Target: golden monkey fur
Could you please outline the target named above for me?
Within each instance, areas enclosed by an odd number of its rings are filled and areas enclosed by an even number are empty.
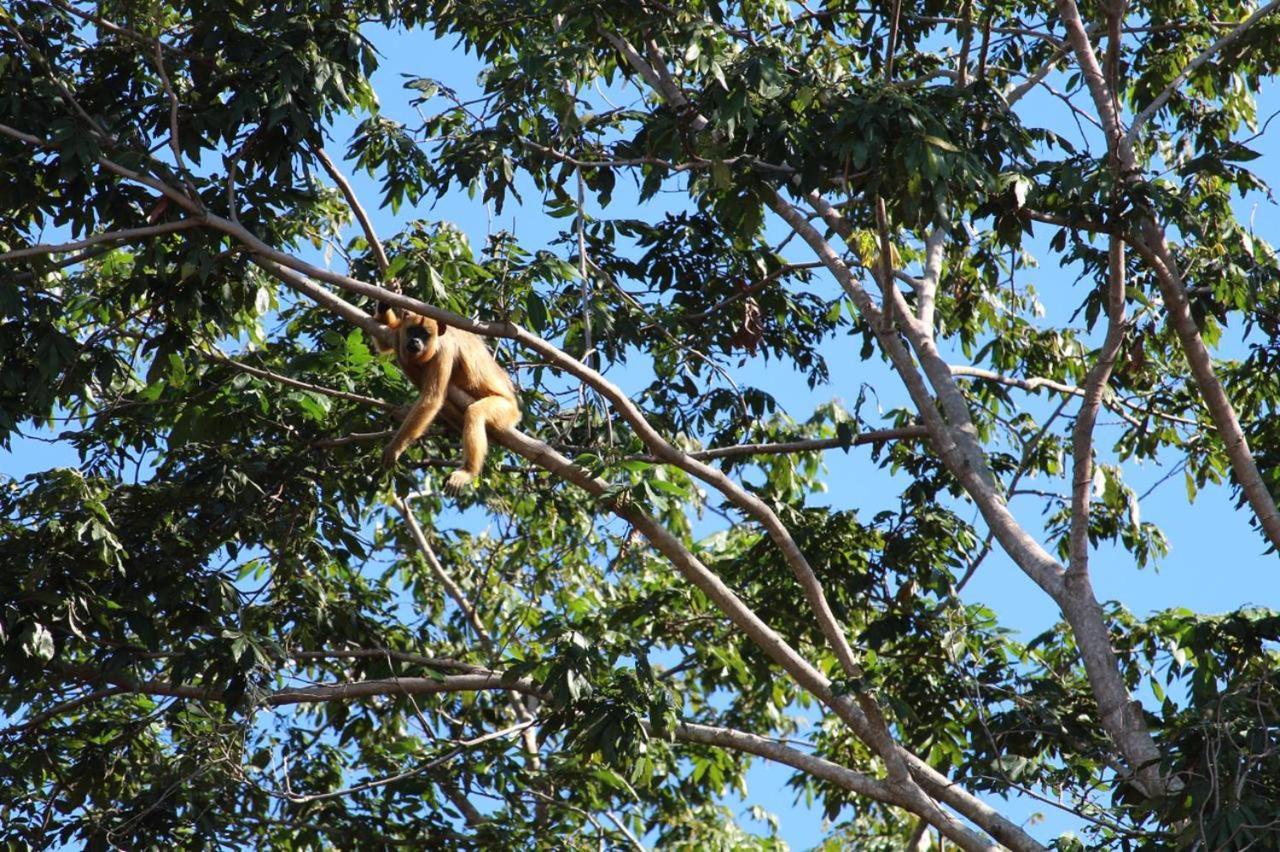
[[[488,446],[486,426],[502,429],[513,427],[521,417],[514,388],[508,374],[499,366],[485,343],[477,335],[407,311],[397,311],[384,304],[379,304],[377,318],[395,332],[394,350],[380,343],[374,344],[381,353],[394,352],[400,367],[421,393],[383,453],[383,465],[390,469],[409,445],[424,434],[441,410],[451,385],[467,393],[474,400],[465,410],[462,423],[463,467],[450,475],[445,487],[454,494],[472,482],[481,470]]]

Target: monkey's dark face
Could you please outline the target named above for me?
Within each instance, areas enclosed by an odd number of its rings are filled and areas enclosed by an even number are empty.
[[[418,355],[424,352],[432,341],[433,335],[421,326],[417,326],[409,330],[406,337],[406,348],[409,353],[414,355]]]
[[[409,361],[423,363],[435,357],[438,349],[438,325],[431,319],[413,316],[412,320],[408,320],[400,329],[402,340],[402,357]]]

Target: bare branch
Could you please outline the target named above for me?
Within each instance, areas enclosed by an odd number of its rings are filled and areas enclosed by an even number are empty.
[[[109,686],[88,692],[62,702],[19,723],[0,730],[0,738],[27,733],[35,730],[48,721],[67,714],[88,704],[95,703],[115,695],[132,692],[128,688],[117,686]]]
[[[1024,378],[1005,375],[991,370],[967,365],[948,365],[954,376],[980,379],[1032,392],[1044,389],[1072,396],[1084,396],[1083,388],[1044,377],[1033,376]],[[1199,426],[1199,422],[1193,418],[1188,418],[1161,411],[1150,410],[1134,402],[1104,393],[1101,400],[1103,405],[1131,426],[1141,428],[1141,420],[1135,415],[1149,416],[1177,424],[1195,427]]]
[[[1071,516],[1069,535],[1069,574],[1087,572],[1089,540],[1090,494],[1093,475],[1093,432],[1104,391],[1125,336],[1125,254],[1123,241],[1113,236],[1109,249],[1107,310],[1108,324],[1104,340],[1095,363],[1087,375],[1083,391],[1083,398],[1073,431],[1073,466]]]
[[[1163,232],[1153,219],[1144,225],[1144,241],[1134,247],[1155,270],[1170,323],[1176,331],[1200,393],[1206,404],[1222,439],[1235,476],[1269,541],[1280,549],[1280,512],[1258,468],[1234,408],[1214,370],[1212,357],[1203,341],[1191,312],[1182,275]]]
[[[1191,315],[1185,284],[1164,232],[1150,209],[1145,209],[1135,249],[1154,269],[1170,322],[1178,336],[1201,395],[1204,399],[1225,446],[1234,474],[1269,541],[1280,549],[1280,511],[1259,471],[1234,409],[1215,372],[1210,354]],[[1095,52],[1087,37],[1074,0],[1056,0],[1060,15],[1107,132],[1115,171],[1123,180],[1133,180],[1140,171],[1129,136],[1122,134],[1114,107],[1115,98],[1109,91]]]
[[[103,243],[121,243],[132,242],[156,236],[194,228],[204,224],[197,219],[188,218],[181,220],[149,226],[99,233],[81,240],[58,244],[42,244],[14,250],[0,254],[0,262],[11,261],[27,257],[75,251]]]
[[[1011,557],[1038,585],[1053,597],[1061,591],[1062,567],[1017,523],[999,494],[975,434],[960,429],[943,420],[911,354],[885,317],[888,312],[877,307],[833,248],[796,209],[775,194],[768,203],[814,249],[865,317],[908,391],[933,440],[940,457],[974,499],[987,522]],[[890,283],[882,288],[885,298],[893,301],[896,322],[907,335],[943,405],[948,417],[962,424],[969,421],[968,406],[932,340],[922,334],[899,291]],[[811,194],[807,199],[835,231],[849,233],[849,226],[826,201]]]
[[[846,768],[817,756],[803,752],[776,741],[741,731],[692,723],[680,723],[673,732],[678,741],[712,745],[731,750],[756,755],[794,768],[871,799],[896,805],[919,815],[940,828],[947,836],[963,849],[989,850],[994,848],[988,841],[963,826],[948,814],[936,808],[923,807],[922,797],[912,796],[895,785]],[[928,811],[927,815],[919,813],[922,809]],[[941,825],[937,820],[940,814]]]
[[[621,820],[621,819],[610,810],[606,810],[605,815],[624,835],[631,844],[633,848],[641,852],[647,852],[647,848]]]
[[[165,66],[162,46],[157,42],[154,51],[154,61],[164,90],[169,101],[169,122],[170,128],[169,145],[175,161],[175,166],[182,177],[189,197],[199,204],[199,196],[186,165],[181,150],[178,120],[179,100],[168,76]]]
[[[918,298],[918,316],[921,328],[929,336],[933,336],[935,305],[935,299],[940,280],[944,256],[946,235],[945,229],[939,226],[933,229],[926,240],[923,275],[917,288]]]
[[[416,548],[423,556],[436,580],[443,586],[446,592],[463,613],[482,644],[491,656],[494,652],[495,648],[492,638],[462,590],[444,568],[426,538],[409,504],[398,495],[393,495],[393,504],[409,529]]]
[[[1048,76],[1067,55],[1070,51],[1070,46],[1064,43],[1059,43],[1049,58],[1020,84],[1012,88],[1005,96],[1006,103],[1011,106],[1023,97]]]
[[[389,439],[395,434],[395,430],[382,430],[377,432],[359,433],[352,433],[343,437],[323,439],[313,442],[311,446],[316,449],[328,449],[351,444],[370,443]]]
[[[1087,572],[1072,571],[1058,603],[1075,636],[1104,727],[1124,757],[1135,784],[1148,795],[1180,789],[1181,780],[1165,774],[1161,767],[1161,754],[1148,729],[1139,703],[1133,700],[1120,673],[1103,613],[1094,593]],[[1128,180],[1139,171],[1130,140],[1122,134],[1116,105],[1118,101],[1109,86],[1074,0],[1056,0],[1057,9],[1105,130],[1113,170],[1121,180]],[[1191,336],[1178,328],[1194,372],[1198,369],[1190,348],[1199,345],[1210,386],[1219,396],[1212,401],[1205,397],[1222,430],[1215,404],[1222,403],[1243,443],[1234,415],[1209,366],[1208,355],[1187,313]],[[1167,304],[1172,293],[1186,305],[1181,286],[1174,287],[1171,274],[1156,272]],[[1164,239],[1150,211],[1146,211],[1145,240]],[[1280,541],[1280,519],[1268,495],[1266,499],[1275,523],[1276,541]],[[1245,445],[1242,459],[1258,474]],[[1167,305],[1176,326],[1176,308]],[[1230,449],[1234,465],[1241,454]],[[1140,253],[1155,255],[1136,245]],[[1199,383],[1205,395],[1206,382]]]
[[[335,398],[341,399],[378,408],[385,411],[394,411],[399,407],[379,399],[344,391],[337,390],[291,378],[268,370],[251,366],[232,359],[216,348],[211,347],[206,351],[200,352],[211,360],[248,374],[280,384]]]
[[[771,171],[784,174],[793,174],[795,170],[789,167],[770,163],[748,156],[735,156],[717,160],[704,159],[694,156],[687,162],[678,162],[651,156],[586,160],[536,142],[526,137],[518,137],[518,141],[527,147],[558,161],[580,168],[591,169],[607,168],[612,169],[640,166],[657,166],[678,173],[688,171],[709,169],[718,164],[732,165],[738,163],[748,164],[754,168],[764,171]]]
[[[346,649],[299,651],[286,651],[288,659],[303,661],[310,660],[341,659],[366,659],[389,660],[445,670],[455,670],[477,674],[493,674],[489,669],[447,657],[436,657],[388,648],[351,648]]]
[[[314,154],[343,195],[361,227],[381,273],[385,276],[389,267],[389,262],[383,246],[377,235],[372,223],[349,182],[322,148],[318,145],[312,148]]]
[[[801,440],[788,442],[744,444],[691,452],[689,456],[702,460],[810,452],[843,448],[845,443],[839,438]],[[928,427],[920,425],[868,431],[855,434],[850,444],[856,446],[899,440],[908,440],[929,437]],[[651,460],[652,456],[631,457],[638,460]]]

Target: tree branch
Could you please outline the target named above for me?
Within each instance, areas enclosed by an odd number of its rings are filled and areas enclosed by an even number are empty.
[[[1155,115],[1190,76],[1211,58],[1235,41],[1248,29],[1260,21],[1280,6],[1280,0],[1272,0],[1254,13],[1191,60],[1183,69],[1133,120],[1125,136],[1125,140],[1131,144],[1146,123]]]
[[[737,730],[684,722],[677,725],[673,732],[677,741],[715,746],[729,750],[756,755],[793,768],[865,797],[907,809],[934,824],[948,837],[963,849],[989,850],[994,848],[988,841],[963,826],[948,814],[939,810],[935,813],[920,814],[921,802],[893,785],[841,766],[818,756],[799,751],[774,740]],[[938,813],[945,817],[940,826],[935,820]]]
[[[116,243],[131,242],[201,226],[203,223],[193,217],[177,221],[136,228],[104,232],[76,241],[58,244],[41,244],[13,250],[0,254],[0,262],[11,261],[28,257],[75,251],[103,243]]]
[[[787,442],[742,444],[691,452],[689,456],[702,460],[708,460],[819,451],[844,448],[844,441],[840,438],[799,440]],[[857,446],[899,440],[908,440],[928,437],[929,433],[927,427],[920,425],[867,431],[854,434],[849,446]],[[628,460],[657,460],[650,456],[634,456]]]
[[[1073,430],[1073,468],[1068,577],[1088,571],[1089,541],[1090,494],[1093,476],[1093,433],[1104,392],[1125,336],[1125,254],[1123,240],[1113,236],[1110,244],[1108,271],[1107,330],[1096,361],[1086,377],[1081,405]]]
[[[392,412],[400,407],[379,399],[344,391],[337,390],[295,379],[267,370],[247,365],[232,359],[214,347],[200,353],[211,360],[225,365],[242,372],[280,384],[338,399],[342,399]]]
[[[377,235],[372,223],[349,182],[322,148],[314,145],[313,153],[342,193],[361,227],[381,273],[385,277],[389,267],[389,262],[383,246]]]
[[[1098,707],[1102,724],[1121,752],[1136,784],[1149,796],[1180,789],[1182,784],[1176,777],[1166,776],[1161,767],[1162,754],[1152,738],[1142,714],[1141,705],[1133,700],[1119,671],[1106,623],[1086,571],[1071,572],[1059,605],[1075,636]],[[1120,180],[1128,180],[1139,171],[1130,140],[1122,134],[1114,95],[1110,90],[1074,0],[1055,0],[1058,12],[1106,133],[1112,169]],[[1159,231],[1149,210],[1146,217],[1151,230]],[[1277,533],[1280,537],[1280,516],[1276,516]],[[1169,276],[1158,274],[1157,279],[1163,282]],[[1197,333],[1193,341],[1203,347]]]

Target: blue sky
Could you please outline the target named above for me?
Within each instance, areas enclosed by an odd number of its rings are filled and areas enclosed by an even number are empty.
[[[1280,608],[1280,589],[1274,556],[1264,555],[1264,541],[1249,528],[1247,513],[1238,510],[1226,489],[1209,487],[1188,505],[1180,474],[1173,477],[1143,503],[1143,517],[1163,527],[1172,550],[1156,569],[1139,570],[1124,552],[1104,547],[1092,560],[1094,585],[1101,600],[1117,599],[1139,615],[1180,605],[1204,612],[1219,612],[1250,604]],[[425,34],[371,33],[384,60],[374,80],[387,115],[412,123],[416,120],[401,75],[434,77],[464,94],[474,89],[475,62]],[[885,409],[906,403],[899,382],[880,366],[856,360],[856,343],[842,337],[825,349],[831,369],[831,383],[811,390],[776,365],[749,364],[746,379],[774,392],[794,417],[803,418],[817,405],[835,398],[851,404],[864,382],[872,385]],[[539,215],[537,197],[527,197],[524,208],[512,206],[496,222],[480,203],[458,193],[441,200],[433,209],[417,211],[376,210],[376,184],[366,178],[352,176],[381,235],[393,234],[411,216],[453,221],[467,233],[474,247],[483,246],[486,231],[512,229],[526,247],[551,239],[566,222]],[[1059,618],[1055,606],[1008,559],[997,553],[984,564],[964,593],[967,600],[985,602],[999,614],[1004,624],[1027,638],[1051,626]],[[829,452],[826,502],[859,510],[864,517],[895,503],[901,483],[892,482],[857,448],[848,454]],[[790,772],[759,764],[751,774],[749,802],[763,806],[781,816],[783,838],[799,849],[820,841],[822,834],[818,815],[792,805],[793,794],[782,786]],[[15,477],[75,460],[69,449],[30,439],[16,439],[11,452],[0,454],[0,472]],[[1028,275],[1050,309],[1075,306],[1072,271],[1048,266]],[[1032,833],[1045,838],[1077,824],[1040,804],[1018,802],[1009,807],[1020,819],[1044,812],[1046,819]],[[1247,221],[1254,201],[1259,204],[1252,219],[1260,237],[1273,244],[1280,243],[1280,227],[1273,204],[1250,198],[1240,208]],[[1265,179],[1280,185],[1280,155],[1262,141],[1254,146],[1265,155],[1252,164]],[[1133,481],[1140,491],[1169,471],[1150,464],[1138,470]],[[1038,502],[1013,503],[1016,515],[1034,530],[1039,518]],[[609,208],[609,216],[657,216],[652,207],[628,209],[625,199]],[[353,122],[336,126],[330,152],[340,158]],[[1263,118],[1280,107],[1280,92],[1269,83],[1261,113]],[[629,377],[624,371],[610,376],[628,391]],[[811,260],[795,245],[788,249],[793,260]],[[640,387],[644,377],[633,376],[632,387]],[[684,196],[671,196],[672,205],[682,204]],[[620,182],[617,198],[626,199]]]

